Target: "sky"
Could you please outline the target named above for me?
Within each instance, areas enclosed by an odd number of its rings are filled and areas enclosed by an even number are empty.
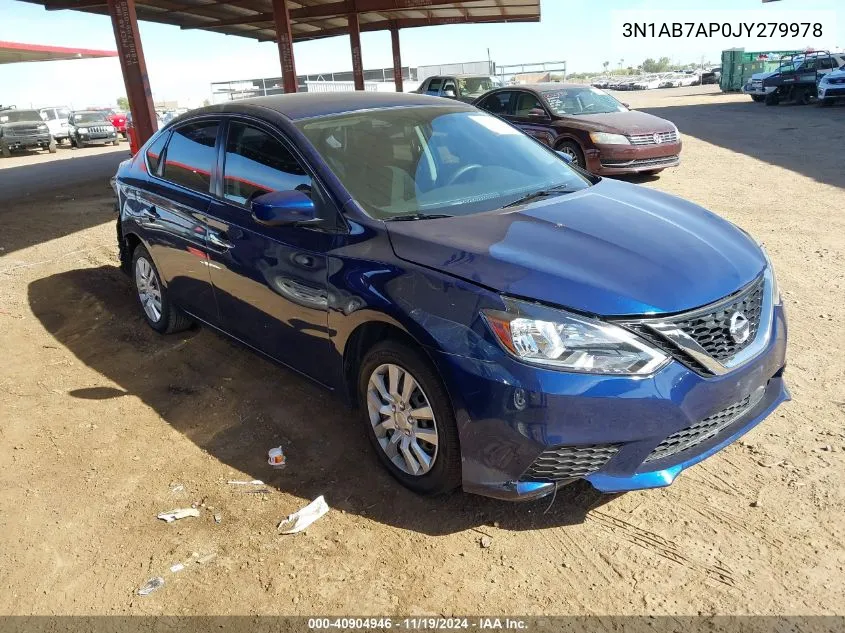
[[[540,23],[456,25],[407,29],[400,32],[403,65],[421,65],[485,60],[489,54],[497,65],[566,60],[570,72],[600,71],[603,61],[611,61],[611,68],[641,64],[644,59],[666,56],[680,63],[707,61],[719,64],[721,50],[737,46],[756,51],[812,47],[832,50],[845,48],[845,0],[782,0],[765,4],[757,0],[606,0],[542,0]],[[211,96],[211,82],[281,75],[276,44],[146,22],[140,22],[140,31],[154,100],[174,100],[192,108]],[[114,106],[117,98],[125,94],[118,60],[114,58],[0,65],[0,103],[29,107],[65,105],[73,107]],[[109,17],[74,11],[45,11],[41,6],[13,0],[0,0],[0,41],[115,50],[114,36]],[[622,24],[632,19],[642,22],[693,21],[821,22],[824,36],[792,40],[732,38],[625,39],[622,35]],[[296,66],[298,74],[352,70],[348,36],[294,44]],[[361,34],[364,68],[391,67],[392,57],[389,32]]]

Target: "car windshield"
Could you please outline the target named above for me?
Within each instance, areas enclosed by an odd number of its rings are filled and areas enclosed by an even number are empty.
[[[543,94],[553,112],[558,115],[573,115],[598,114],[628,111],[625,107],[613,97],[600,89],[588,87],[562,89],[548,92]]]
[[[34,110],[11,110],[0,113],[0,123],[36,122],[41,123],[43,120],[39,112]]]
[[[489,77],[469,77],[465,78],[458,78],[458,84],[460,95],[468,97],[473,96],[479,96],[495,87],[493,80]]]
[[[97,112],[99,113],[77,113],[73,115],[73,122],[75,125],[95,123],[96,122],[106,122],[106,114]]]
[[[403,216],[448,215],[468,215],[500,208],[533,193],[553,188],[560,193],[584,189],[592,182],[571,168],[561,157],[500,119],[478,111],[439,106],[394,108],[324,117],[301,121],[296,124],[358,203],[373,217],[387,219]]]

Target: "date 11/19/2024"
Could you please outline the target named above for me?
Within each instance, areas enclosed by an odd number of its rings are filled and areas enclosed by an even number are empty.
[[[622,26],[622,35],[626,38],[714,38],[718,37],[751,38],[790,38],[823,37],[824,30],[822,24],[817,22],[687,22],[624,22]]]

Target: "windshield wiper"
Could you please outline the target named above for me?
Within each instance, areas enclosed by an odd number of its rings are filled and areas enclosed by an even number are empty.
[[[559,194],[573,193],[578,190],[570,188],[567,184],[563,184],[539,190],[526,195],[512,202],[505,205],[500,208],[509,208],[522,205],[534,200]]]
[[[395,216],[385,219],[386,222],[393,221],[409,221],[433,219],[447,218],[454,217],[454,216],[446,214],[430,214],[417,213],[413,214]]]

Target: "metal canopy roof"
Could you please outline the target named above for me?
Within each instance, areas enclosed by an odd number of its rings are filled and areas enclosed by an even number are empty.
[[[303,41],[349,33],[347,15],[353,11],[359,15],[360,31],[374,31],[392,27],[405,28],[450,24],[514,22],[537,22],[540,18],[540,0],[288,0],[292,31],[294,41]],[[138,19],[180,26],[184,29],[201,29],[215,32],[254,38],[260,41],[271,41],[277,39],[273,18],[272,0],[135,0]],[[72,9],[107,15],[106,0],[23,0],[45,6],[47,10]]]
[[[1,41],[0,42],[0,64],[5,64],[23,62],[46,61],[90,58],[117,57],[117,52],[113,51],[60,47]]]

